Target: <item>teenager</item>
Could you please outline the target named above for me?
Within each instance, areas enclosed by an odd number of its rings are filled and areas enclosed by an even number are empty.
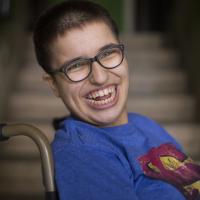
[[[39,63],[45,72],[44,78],[56,96],[61,98],[66,107],[70,112],[70,116],[61,122],[52,145],[55,164],[55,178],[60,200],[151,200],[157,199],[168,200],[198,199],[200,188],[200,168],[184,154],[179,144],[160,126],[150,119],[135,113],[128,113],[126,107],[128,92],[129,78],[128,65],[123,45],[120,40],[117,26],[107,11],[97,4],[87,1],[64,1],[45,12],[38,20],[34,33],[34,40],[36,55]]]

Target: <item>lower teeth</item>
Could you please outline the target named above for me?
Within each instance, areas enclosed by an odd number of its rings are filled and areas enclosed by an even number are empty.
[[[110,93],[110,94],[106,96],[110,96],[104,99],[100,100],[98,98],[98,101],[96,97],[96,99],[89,100],[94,104],[99,105],[103,105],[109,103],[114,99],[114,95],[116,95],[114,93]]]
[[[97,97],[93,100],[97,101],[100,101],[105,100],[111,98],[112,94],[111,92],[110,94],[100,97]]]

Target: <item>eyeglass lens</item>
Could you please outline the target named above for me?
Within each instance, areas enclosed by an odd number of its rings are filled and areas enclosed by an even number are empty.
[[[80,81],[84,79],[89,75],[91,71],[92,63],[91,59],[79,59],[69,64],[65,69],[65,73],[68,77],[70,79],[73,81]],[[97,55],[96,57],[97,61],[102,67],[107,68],[113,68],[118,66],[122,62],[123,58],[123,56],[122,49],[118,46],[119,47],[114,47],[104,50]]]

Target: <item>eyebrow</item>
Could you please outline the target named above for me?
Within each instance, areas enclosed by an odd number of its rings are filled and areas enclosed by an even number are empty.
[[[81,59],[89,58],[90,57],[78,56],[80,57],[76,57],[68,61],[64,62],[63,66],[62,64],[60,68],[60,69],[73,62]],[[97,54],[98,56],[98,52],[99,54],[102,50],[103,51],[108,48],[113,46],[114,45],[119,44],[117,43],[110,43],[104,46],[99,49]]]
[[[111,46],[115,45],[119,43],[110,43],[100,48],[98,52],[100,52],[108,48],[109,47],[113,47]]]

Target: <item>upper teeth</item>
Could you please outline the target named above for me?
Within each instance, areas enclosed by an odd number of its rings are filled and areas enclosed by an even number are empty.
[[[95,98],[104,96],[109,94],[113,92],[114,92],[115,88],[116,87],[112,86],[111,87],[96,91],[90,93],[88,96],[90,99],[95,99]]]

